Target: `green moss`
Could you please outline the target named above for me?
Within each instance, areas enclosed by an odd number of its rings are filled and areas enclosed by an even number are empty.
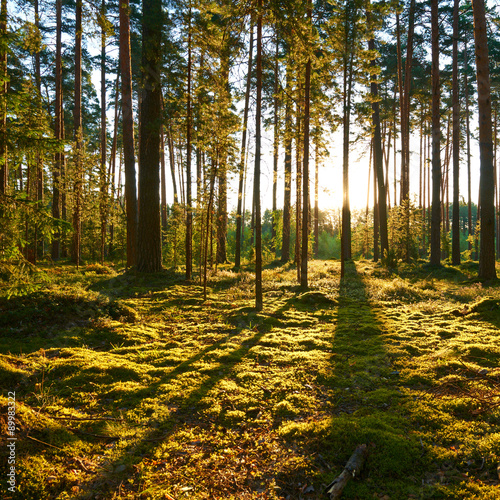
[[[156,275],[102,274],[90,267],[84,275],[70,267],[54,269],[50,286],[12,302],[0,297],[2,335],[0,341],[0,381],[4,387],[15,387],[18,405],[19,459],[24,487],[20,498],[139,498],[161,498],[165,491],[175,498],[250,498],[295,496],[311,485],[315,495],[340,472],[358,443],[371,445],[364,473],[345,488],[345,498],[373,499],[373,494],[404,498],[492,498],[500,444],[497,378],[500,373],[499,313],[500,291],[468,281],[468,267],[433,269],[420,265],[400,267],[396,275],[369,261],[346,264],[346,278],[340,280],[340,263],[315,261],[310,264],[311,290],[299,290],[293,266],[275,266],[264,271],[264,311],[253,311],[253,277],[245,272],[233,273],[227,267],[212,277],[206,303],[199,286],[183,283],[181,275],[166,271]],[[29,441],[27,434],[42,442]]]

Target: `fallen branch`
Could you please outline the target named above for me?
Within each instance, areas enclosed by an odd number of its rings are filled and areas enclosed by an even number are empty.
[[[326,487],[326,493],[329,497],[330,500],[339,499],[343,490],[351,478],[355,477],[361,470],[368,454],[368,449],[366,443],[358,446],[349,459],[342,473],[331,483]]]
[[[89,417],[85,418],[66,416],[54,416],[48,415],[50,418],[60,420],[84,421],[123,421],[123,418],[101,417]]]
[[[62,450],[62,448],[56,446],[45,442],[35,438],[29,435],[26,435],[26,438],[31,440],[49,447],[56,448],[54,449]]]

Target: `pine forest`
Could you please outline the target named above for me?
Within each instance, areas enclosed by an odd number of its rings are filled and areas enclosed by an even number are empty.
[[[500,197],[500,4],[493,0],[189,0],[0,0],[0,429],[0,497],[13,500],[78,499],[250,500],[255,499],[499,499],[500,495]]]

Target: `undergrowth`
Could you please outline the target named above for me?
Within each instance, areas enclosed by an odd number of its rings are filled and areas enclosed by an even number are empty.
[[[7,460],[1,460],[1,498],[43,499],[315,499],[324,498],[324,487],[338,475],[358,444],[367,443],[370,451],[364,470],[344,489],[344,498],[374,499],[439,498],[499,498],[498,466],[500,451],[500,291],[494,286],[486,288],[470,278],[470,265],[437,269],[415,266],[391,272],[367,260],[348,264],[346,278],[341,280],[339,262],[315,261],[310,264],[310,290],[297,287],[294,267],[275,265],[264,271],[264,311],[254,311],[252,272],[234,273],[227,267],[210,276],[208,299],[204,302],[202,287],[168,271],[153,275],[122,274],[102,265],[78,269],[60,266],[45,269],[43,284],[21,296],[12,297],[12,284],[5,284],[0,294],[0,427],[7,436],[7,392],[16,393],[16,492],[7,491]]]

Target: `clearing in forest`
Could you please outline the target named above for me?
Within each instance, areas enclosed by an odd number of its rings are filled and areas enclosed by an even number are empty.
[[[108,268],[94,265],[80,271],[63,266],[46,269],[37,290],[8,300],[6,287],[0,300],[0,368],[2,436],[8,433],[8,393],[15,393],[15,490],[9,492],[7,459],[1,461],[0,494],[7,499],[324,499],[324,487],[338,475],[358,444],[367,443],[370,452],[362,473],[347,485],[342,498],[374,499],[440,498],[499,499],[500,417],[500,290],[473,281],[478,267],[472,263],[437,270],[420,265],[391,272],[367,260],[348,263],[346,278],[341,283],[339,262],[315,261],[310,264],[310,289],[305,292],[297,287],[294,267],[273,265],[264,272],[264,311],[254,312],[253,274],[221,270],[211,278],[208,300],[203,301],[202,287],[183,281],[182,276],[168,271],[152,275],[119,274]]]

